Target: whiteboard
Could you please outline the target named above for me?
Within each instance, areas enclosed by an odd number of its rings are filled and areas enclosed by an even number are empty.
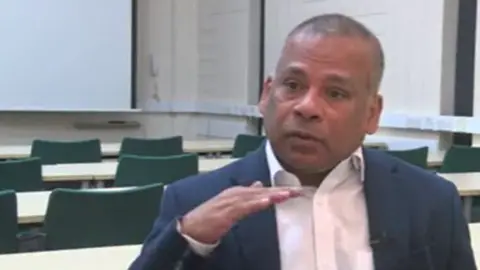
[[[123,110],[131,108],[132,84],[132,0],[0,0],[0,110]]]
[[[384,97],[384,111],[391,113],[423,115],[441,115],[442,88],[451,87],[442,84],[442,79],[454,77],[454,68],[445,65],[455,65],[455,61],[442,61],[447,54],[456,53],[445,49],[455,44],[456,38],[444,39],[445,31],[455,30],[456,21],[445,19],[449,12],[458,12],[445,7],[447,2],[456,0],[364,0],[360,1],[344,0],[266,0],[265,23],[265,75],[273,72],[285,38],[289,31],[297,24],[306,19],[316,15],[327,13],[340,13],[353,17],[367,26],[379,37],[385,52],[386,68],[380,91]],[[454,60],[454,56],[447,55]]]

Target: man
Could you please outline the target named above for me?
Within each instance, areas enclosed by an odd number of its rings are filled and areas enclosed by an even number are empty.
[[[382,108],[382,99],[378,92],[384,66],[384,58],[380,42],[366,27],[348,17],[336,13],[312,18],[298,25],[288,36],[273,77],[266,79],[259,107],[264,117],[267,140],[264,146],[239,161],[213,172],[188,178],[173,184],[165,191],[160,215],[139,256],[131,265],[132,270],[198,269],[217,270],[388,270],[392,269],[419,270],[471,270],[476,268],[471,249],[468,228],[461,211],[461,203],[455,186],[433,174],[377,151],[361,148],[365,135],[376,132]]]

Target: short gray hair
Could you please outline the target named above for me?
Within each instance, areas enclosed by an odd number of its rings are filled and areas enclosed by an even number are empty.
[[[384,53],[380,41],[366,26],[354,19],[348,16],[334,13],[335,14],[325,14],[312,17],[302,22],[293,29],[287,36],[287,41],[298,34],[326,35],[337,35],[362,38],[371,42],[374,47],[374,63],[376,67],[375,73],[373,79],[373,86],[378,90],[380,84],[383,76],[385,65]]]

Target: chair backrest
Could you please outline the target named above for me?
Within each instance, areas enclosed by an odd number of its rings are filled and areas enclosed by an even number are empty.
[[[480,147],[458,146],[454,145],[446,152],[442,164],[438,172],[441,173],[451,173],[474,172],[480,172]]]
[[[121,156],[119,162],[117,169],[114,185],[118,187],[131,186],[137,186],[148,185],[158,183],[169,184],[177,180],[193,175],[198,174],[199,170],[198,162],[198,155],[194,154],[183,154],[181,155],[162,157],[152,157],[125,155]]]
[[[183,136],[175,136],[173,137],[154,139],[130,138],[124,138],[122,142],[120,151],[120,155],[152,156],[165,156],[178,155],[183,154]]]
[[[17,201],[15,192],[12,190],[5,190],[0,192],[0,254],[13,253],[18,251],[18,246],[17,235],[18,231],[17,214]]]
[[[38,140],[34,140],[32,144],[31,155],[33,157],[40,157],[42,164],[51,164],[74,163],[85,163],[102,162],[102,157],[101,144],[99,139],[91,139],[93,140],[71,141],[56,141]]]
[[[44,183],[43,183],[41,162],[39,158],[28,158],[26,159],[22,159],[2,161],[0,163],[0,190],[14,190],[18,192],[37,191],[44,189]]]
[[[428,164],[428,147],[421,147],[419,148],[403,150],[391,150],[385,151],[385,152],[402,160],[414,165],[418,166],[422,168],[427,168]]]
[[[265,136],[255,135],[244,134],[240,134],[238,135],[237,135],[234,143],[234,147],[232,151],[232,158],[241,158],[248,154],[249,152],[254,151],[259,148],[265,139]]]
[[[57,189],[52,192],[49,201],[44,224],[45,246],[47,250],[67,249],[122,245],[141,244],[151,229],[158,212],[163,192],[163,184],[157,184],[148,186],[123,190],[106,191]]]

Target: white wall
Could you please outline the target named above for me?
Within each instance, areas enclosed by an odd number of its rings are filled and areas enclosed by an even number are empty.
[[[197,10],[196,1],[188,0],[138,0],[138,46],[137,95],[139,107],[145,107],[146,103],[154,94],[155,83],[158,87],[158,94],[161,100],[190,97],[194,100],[196,92],[197,64],[196,26]],[[118,141],[124,136],[165,136],[175,134],[182,134],[189,138],[196,137],[196,123],[192,121],[190,116],[180,115],[148,114],[125,113],[121,114],[104,113],[100,114],[21,113],[20,113],[0,113],[0,144],[29,143],[33,138],[72,139],[98,137],[105,141]],[[74,121],[105,121],[114,119],[133,120],[141,122],[143,127],[138,130],[76,130],[73,126]],[[155,55],[159,71],[157,78],[150,76],[150,55]]]
[[[216,100],[222,103],[254,104],[258,96],[258,63],[259,25],[258,0],[138,0],[138,43],[137,96],[139,108],[155,109],[159,101],[181,100],[186,101],[205,101]],[[233,117],[189,114],[62,114],[1,113],[0,118],[0,144],[29,142],[32,138],[41,137],[60,139],[98,137],[106,141],[118,141],[125,135],[154,137],[181,134],[190,139],[201,137],[232,137],[237,133],[252,130],[252,125],[247,120]],[[417,17],[413,28],[419,40],[409,40],[409,50],[413,51],[429,37],[443,44],[443,48],[433,48],[437,58],[430,56],[439,66],[442,61],[451,64],[455,54],[446,53],[454,48],[455,39],[447,39],[447,35],[454,36],[455,6],[458,0],[448,0],[450,6],[443,7],[434,4],[439,0],[424,0],[410,5],[402,4],[408,7],[415,6],[422,10],[413,12],[399,3],[403,1],[385,0],[376,0],[389,2],[378,5],[384,7],[389,5],[403,12],[402,16],[426,14],[438,18],[442,12],[449,14],[449,22],[439,26],[423,22]],[[452,107],[442,98],[451,94],[448,84],[451,84],[449,67],[441,72],[442,80],[431,83],[425,82],[422,87],[422,94],[397,107],[391,97],[387,98],[386,110],[408,110],[413,107],[416,113],[428,112],[440,114]],[[410,147],[414,144],[437,146],[441,137],[438,133],[401,130],[384,130],[379,133],[380,138],[391,140],[394,148]],[[96,121],[118,119],[137,120],[144,126],[138,130],[77,131],[71,126],[75,120],[91,120]],[[423,63],[418,55],[402,57],[389,54],[389,61],[406,61],[411,58],[410,68],[417,64],[418,74],[412,74],[417,80],[423,74],[431,72],[429,64]],[[270,16],[276,11],[285,15],[287,9],[295,10],[294,6],[280,4],[288,0],[268,0],[266,4],[279,1],[275,8],[269,11]],[[436,35],[420,29],[424,25],[432,26]],[[151,74],[150,63],[153,58],[158,74]],[[345,6],[351,4],[350,0],[335,0]],[[361,5],[367,7],[375,1],[369,0]],[[284,19],[279,16],[276,21],[283,23]],[[275,49],[267,49],[267,53],[274,53]],[[268,54],[269,59],[274,59],[272,54]],[[406,87],[407,92],[414,91]],[[442,41],[446,38],[450,43]],[[445,55],[439,54],[440,49]]]
[[[260,0],[201,0],[198,11],[198,101],[205,102],[216,102],[224,104],[255,104],[258,99],[260,81],[259,77],[260,37]],[[204,123],[202,128],[198,130],[200,134],[217,137],[232,137],[241,132],[246,132],[252,128],[246,119],[229,117],[208,116],[196,116]]]
[[[475,59],[474,92],[474,117],[479,119],[480,115],[480,5],[477,5],[476,38],[475,55]],[[474,134],[472,137],[472,146],[480,146],[480,134]]]
[[[384,48],[386,65],[385,75],[381,87],[381,92],[384,98],[384,111],[388,113],[395,113],[423,115],[442,115],[453,111],[453,89],[456,37],[457,13],[458,0],[406,0],[402,1],[392,0],[372,0],[362,1],[340,0],[310,1],[296,0],[266,0],[266,33],[268,37],[266,41],[265,72],[268,73],[273,71],[282,46],[282,42],[287,34],[295,25],[312,16],[324,13],[341,13],[351,16],[364,23],[378,36]],[[440,140],[440,135],[434,133],[391,130],[383,129],[377,137],[396,141],[408,138],[410,142],[418,139],[419,146],[426,143],[435,148]],[[393,143],[393,148],[403,148],[401,143]],[[405,147],[411,147],[412,143],[406,143]]]

